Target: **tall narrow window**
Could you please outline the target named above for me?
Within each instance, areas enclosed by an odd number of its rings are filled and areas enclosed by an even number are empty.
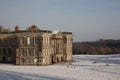
[[[20,64],[24,64],[24,58],[21,58],[20,60]]]
[[[1,47],[0,49],[0,57],[1,55]]]
[[[8,56],[11,57],[11,49],[9,47],[9,52]]]
[[[20,38],[20,45],[23,45],[24,38]]]
[[[37,58],[34,58],[34,64],[38,63],[37,62]]]
[[[30,44],[30,37],[27,37],[27,44]]]
[[[30,58],[27,58],[27,64],[30,64]]]
[[[18,49],[20,50],[20,56],[24,56],[24,49],[22,48]]]
[[[31,50],[27,49],[26,48],[27,56],[30,56],[30,51]]]
[[[50,43],[49,36],[48,38],[48,45]]]
[[[34,56],[37,56],[38,50],[37,48],[34,48]]]
[[[35,54],[36,52],[35,47],[33,50],[34,56],[37,56]]]
[[[43,44],[45,44],[45,38],[43,36]]]
[[[3,56],[6,56],[6,49],[4,47],[3,52]]]

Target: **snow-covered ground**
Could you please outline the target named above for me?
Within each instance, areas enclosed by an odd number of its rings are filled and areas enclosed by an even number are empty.
[[[118,55],[75,55],[73,56],[74,60],[71,64],[69,63],[61,63],[53,65],[47,66],[20,66],[5,64],[0,64],[0,80],[120,80],[120,54],[116,54]]]

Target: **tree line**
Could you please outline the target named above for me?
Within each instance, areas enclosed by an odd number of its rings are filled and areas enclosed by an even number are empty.
[[[73,54],[87,54],[98,55],[111,54],[115,54],[120,53],[120,40],[106,39],[100,39],[100,40],[92,42],[73,42]]]

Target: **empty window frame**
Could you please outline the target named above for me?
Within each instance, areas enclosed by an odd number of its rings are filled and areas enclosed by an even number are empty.
[[[34,48],[33,53],[34,51],[34,56],[37,56],[38,54],[38,48]]]
[[[10,47],[8,50],[8,57],[11,57],[12,52]]]
[[[29,46],[30,42],[30,37],[27,37],[27,43]]]
[[[24,49],[22,48],[19,49],[20,56],[24,56]]]
[[[24,64],[24,58],[20,58],[20,64]]]
[[[30,49],[28,47],[26,50],[27,56],[30,56]]]

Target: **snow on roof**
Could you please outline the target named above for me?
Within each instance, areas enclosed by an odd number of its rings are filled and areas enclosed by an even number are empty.
[[[58,30],[54,30],[52,33],[52,34],[56,34],[61,31]]]

